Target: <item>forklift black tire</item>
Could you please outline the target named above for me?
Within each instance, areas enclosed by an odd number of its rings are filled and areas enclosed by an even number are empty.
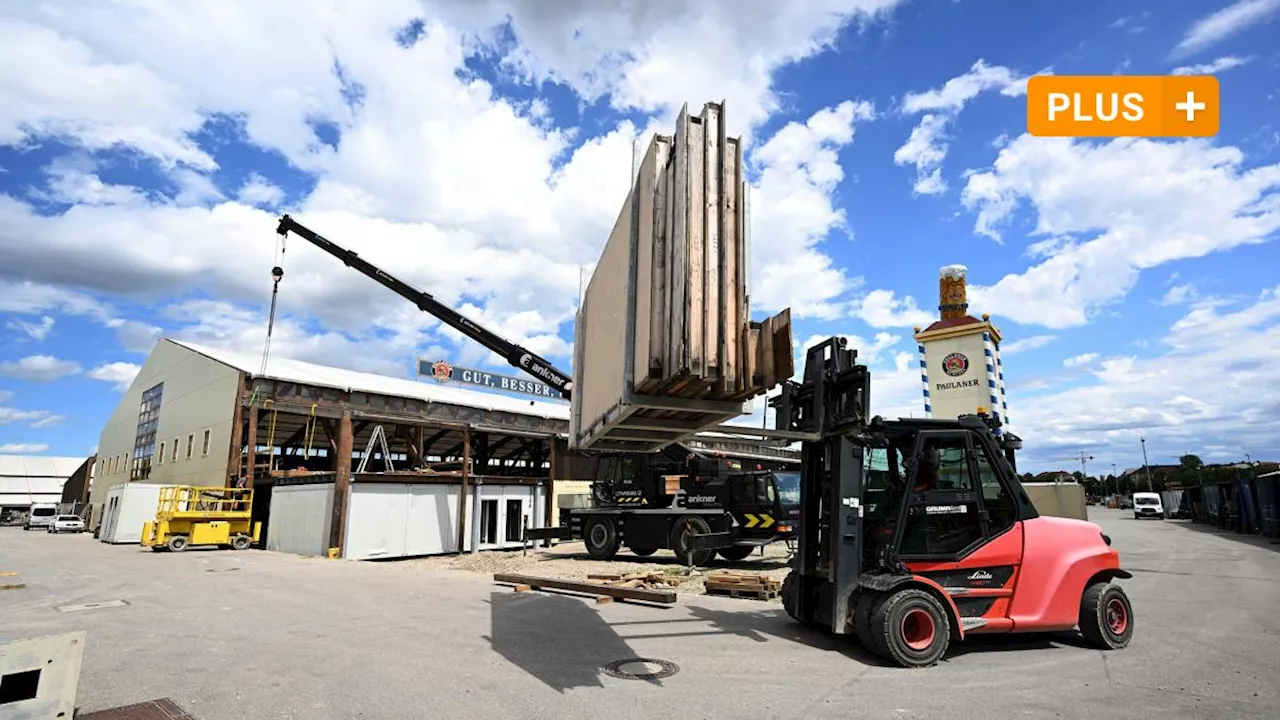
[[[188,548],[188,537],[181,535],[171,535],[167,543],[168,549],[174,552],[181,552]]]
[[[781,599],[784,609],[791,618],[798,622],[803,622],[799,616],[799,602],[796,576],[796,572],[792,569],[784,579],[780,589],[780,593]]]
[[[947,610],[933,594],[917,588],[903,588],[888,595],[874,608],[870,618],[870,629],[879,650],[883,656],[906,668],[921,668],[935,665],[945,654],[950,642],[950,624]]]
[[[233,550],[245,550],[249,548],[251,544],[251,538],[246,535],[237,535],[231,539],[231,546]]]
[[[693,515],[677,519],[671,531],[670,545],[678,560],[686,566],[695,567],[705,566],[714,554],[715,550],[693,550],[689,549],[688,535],[693,534],[709,534],[711,530],[709,525],[703,518]]]
[[[620,546],[620,541],[616,527],[612,518],[596,516],[588,519],[583,529],[583,539],[589,556],[597,560],[609,560],[615,556]]]
[[[886,656],[888,651],[877,642],[877,635],[871,631],[871,618],[884,598],[883,593],[864,589],[858,593],[852,605],[853,611],[853,623],[857,638],[864,649],[875,655]]]
[[[751,546],[734,546],[718,550],[718,554],[727,561],[732,562],[739,562],[747,558],[756,547]]]
[[[648,557],[656,552],[656,548],[643,548],[629,547],[629,551],[635,555],[642,557]]]
[[[1123,589],[1118,586],[1104,582],[1098,582],[1089,586],[1082,595],[1079,619],[1079,625],[1082,636],[1093,646],[1103,650],[1121,649],[1128,645],[1132,637],[1134,624],[1132,606]]]

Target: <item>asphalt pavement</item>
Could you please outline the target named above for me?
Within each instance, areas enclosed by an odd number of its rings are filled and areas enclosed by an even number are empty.
[[[17,571],[26,588],[0,591],[0,641],[79,630],[88,632],[78,700],[82,712],[168,697],[200,720],[399,718],[850,718],[1280,718],[1280,546],[1179,521],[1137,521],[1121,512],[1090,508],[1135,577],[1123,583],[1135,607],[1135,638],[1127,649],[1106,653],[1086,648],[1074,635],[1011,636],[960,643],[933,669],[905,670],[879,663],[855,645],[798,627],[773,603],[684,595],[675,607],[657,608],[542,592],[515,593],[484,576],[457,571],[411,572],[402,563],[333,561],[257,551],[154,553],[135,546],[106,546],[87,535],[57,536],[0,527],[0,572]],[[679,672],[659,680],[617,679],[600,670],[608,662],[632,657],[660,658],[675,664]],[[58,607],[115,600],[125,603],[69,612]]]

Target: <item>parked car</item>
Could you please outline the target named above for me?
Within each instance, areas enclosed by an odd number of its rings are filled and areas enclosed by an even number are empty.
[[[32,503],[27,518],[24,524],[24,530],[41,529],[48,529],[53,520],[57,515],[57,506],[53,504]]]
[[[57,515],[49,525],[48,532],[53,533],[62,533],[66,532],[77,533],[85,532],[86,526],[83,520],[79,517],[75,515]]]
[[[1134,518],[1139,519],[1149,517],[1164,519],[1164,511],[1161,498],[1158,493],[1150,492],[1135,492],[1133,498]]]

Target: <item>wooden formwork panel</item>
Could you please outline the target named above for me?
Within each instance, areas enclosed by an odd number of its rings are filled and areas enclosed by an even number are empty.
[[[572,435],[575,447],[591,447],[598,442],[665,444],[662,431],[653,429],[665,419],[680,427],[667,442],[688,436],[687,428],[731,418],[742,411],[741,404],[793,375],[791,327],[789,309],[761,323],[751,322],[748,286],[749,238],[741,140],[726,134],[724,103],[707,103],[697,116],[682,108],[673,134],[655,136],[647,145],[632,185],[583,298],[576,329]]]

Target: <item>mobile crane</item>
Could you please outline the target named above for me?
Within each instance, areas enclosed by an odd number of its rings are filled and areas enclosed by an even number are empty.
[[[593,507],[562,512],[560,527],[528,529],[526,539],[581,539],[592,558],[609,560],[624,546],[636,555],[647,556],[661,549],[670,549],[687,565],[705,565],[715,553],[730,561],[741,561],[762,544],[792,539],[798,498],[799,474],[768,468],[762,462],[745,468],[742,461],[675,444],[663,453],[608,453],[600,456],[592,486]],[[567,399],[571,397],[571,377],[534,352],[499,336],[418,289],[310,229],[286,214],[279,219],[277,233],[283,237],[294,233],[501,356],[511,364],[547,384]],[[691,548],[689,538],[705,532],[725,533],[731,540],[713,551]],[[282,278],[284,270],[275,268],[272,275]]]
[[[777,428],[759,433],[802,441],[798,550],[781,590],[784,609],[793,619],[840,636],[856,637],[866,649],[907,668],[936,664],[952,641],[983,633],[1079,631],[1090,644],[1102,649],[1119,649],[1129,644],[1134,628],[1132,607],[1124,591],[1112,581],[1131,577],[1098,525],[1078,520],[1039,516],[1018,480],[994,431],[997,420],[981,413],[954,419],[885,419],[869,416],[870,373],[838,336],[808,349],[802,382],[787,381],[770,404],[778,410]],[[712,550],[728,538],[709,532],[691,539],[693,547]]]

